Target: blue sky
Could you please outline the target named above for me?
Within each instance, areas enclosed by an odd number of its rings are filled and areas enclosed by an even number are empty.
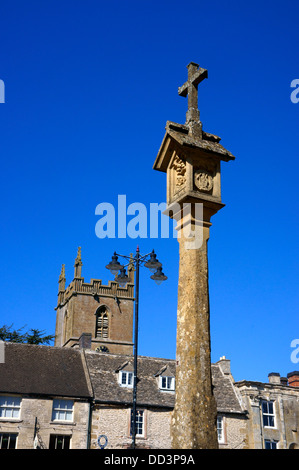
[[[167,119],[184,124],[188,101],[178,95],[177,90],[187,79],[187,63],[193,61],[208,69],[209,78],[199,86],[199,106],[204,130],[221,136],[221,143],[236,156],[236,160],[222,165],[222,198],[226,206],[213,218],[209,244],[209,258],[212,361],[224,355],[230,359],[234,379],[267,381],[268,372],[278,372],[283,376],[299,367],[291,361],[291,340],[298,338],[298,170],[299,104],[291,101],[291,80],[299,79],[298,56],[298,3],[294,1],[208,2],[190,1],[185,5],[176,0],[126,1],[30,1],[2,1],[0,8],[0,78],[5,84],[5,103],[0,103],[1,193],[1,248],[0,323],[55,332],[55,310],[59,275],[62,262],[66,264],[67,284],[72,280],[77,247],[81,246],[85,281],[98,277],[105,283],[111,278],[105,266],[115,250],[122,253],[134,252],[138,243],[143,254],[155,249],[169,281],[159,286],[152,282],[146,269],[141,272],[139,354],[175,358],[178,263],[178,242],[174,239],[99,239],[95,233],[95,207],[102,202],[117,203],[117,196],[126,194],[128,204],[138,202],[145,204],[164,202],[166,197],[166,176],[151,169],[163,138]]]

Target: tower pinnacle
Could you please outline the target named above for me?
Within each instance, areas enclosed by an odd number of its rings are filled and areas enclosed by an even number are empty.
[[[81,274],[82,264],[83,264],[81,258],[81,247],[78,247],[77,256],[75,260],[74,268],[75,268],[74,274],[74,278],[76,279],[81,278]]]

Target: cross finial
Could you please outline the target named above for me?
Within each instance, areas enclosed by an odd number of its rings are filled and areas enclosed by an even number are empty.
[[[207,70],[199,67],[199,65],[191,61],[188,66],[188,79],[178,90],[179,95],[186,97],[188,94],[188,110],[186,114],[186,124],[190,127],[191,133],[198,137],[202,137],[202,126],[200,120],[200,115],[198,107],[198,84],[205,79],[208,75]]]

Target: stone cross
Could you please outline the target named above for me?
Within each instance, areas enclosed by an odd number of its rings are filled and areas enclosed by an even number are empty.
[[[207,72],[192,61],[188,66],[188,80],[179,90],[179,95],[188,97],[188,111],[185,125],[167,121],[166,132],[154,165],[154,169],[167,173],[167,197],[168,215],[177,221],[179,248],[179,267],[176,352],[176,376],[175,407],[172,415],[171,430],[172,448],[177,449],[211,449],[218,448],[217,431],[216,427],[217,413],[216,401],[213,391],[211,363],[209,291],[208,270],[208,245],[211,223],[210,219],[224,206],[221,200],[221,186],[220,181],[221,161],[229,161],[236,158],[219,143],[220,137],[202,131],[202,125],[199,119],[198,100],[198,84],[207,77]],[[190,216],[184,215],[184,207],[187,203],[191,208]],[[194,243],[190,244],[189,233],[194,233]],[[199,206],[203,211],[196,211]]]
[[[189,126],[195,128],[196,133],[196,127],[199,133],[198,137],[201,137],[201,126],[200,119],[200,115],[198,107],[198,86],[208,75],[207,70],[199,67],[199,65],[193,62],[192,62],[187,66],[188,70],[188,79],[178,90],[178,95],[185,97],[188,95],[188,110],[186,114],[186,122]]]

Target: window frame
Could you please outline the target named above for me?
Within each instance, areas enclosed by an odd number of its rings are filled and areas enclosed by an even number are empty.
[[[59,422],[63,422],[72,423],[74,420],[74,400],[70,399],[65,399],[55,398],[53,399],[52,408],[52,422],[58,423]],[[64,418],[56,417],[55,416],[57,412],[60,417],[60,413],[64,413],[65,417]],[[70,409],[68,406],[62,406],[60,405],[64,403],[66,405],[71,402],[72,406]],[[71,413],[71,417],[70,419],[66,418],[68,413]]]
[[[174,392],[175,390],[175,377],[173,376],[160,375],[159,378],[159,389],[163,391],[169,391]],[[164,387],[163,385],[163,382],[165,379],[166,383]]]
[[[146,438],[146,415],[145,410],[141,409],[137,409],[136,412],[136,438]],[[132,408],[130,411],[130,417],[129,432],[130,436],[132,436],[132,432],[133,410]],[[141,425],[141,433],[138,433],[138,428],[139,430]],[[137,418],[139,418],[141,417],[141,421]]]
[[[109,339],[109,325],[110,327],[109,311],[107,307],[106,306],[102,306],[100,307],[99,307],[95,314],[96,318],[95,333],[95,338],[98,339],[105,339],[103,340]]]
[[[22,398],[20,397],[15,396],[11,395],[1,395],[0,398],[0,420],[11,420],[15,421],[20,420],[21,410]],[[8,402],[9,399],[12,403],[5,404],[4,401]],[[8,416],[7,414],[10,410],[12,415]],[[16,410],[17,412],[17,416],[13,416],[13,415]],[[19,404],[14,404],[15,401],[19,402]]]
[[[60,448],[59,446],[58,450],[66,450],[71,449],[71,439],[72,435],[68,434],[57,434],[51,433],[49,437],[49,449],[57,450],[57,440],[58,438],[62,438],[63,440],[63,446]],[[68,442],[68,447],[65,448],[65,440],[69,441]],[[53,440],[55,440],[55,445],[53,446],[55,447],[51,446]]]
[[[272,428],[270,429],[276,428],[275,404],[274,400],[267,400],[263,399],[261,403],[262,420],[264,429],[265,428]],[[272,407],[272,414],[269,410],[270,404]],[[265,405],[266,407],[266,412],[264,409]],[[273,422],[273,424],[269,423]]]
[[[224,416],[220,415],[217,415],[217,421],[216,425],[217,429],[217,439],[219,444],[224,444],[225,442],[224,425]],[[221,436],[220,434],[221,432]]]
[[[17,445],[18,433],[10,432],[0,432],[0,450],[3,449],[17,449]],[[7,447],[3,447],[3,436],[9,436],[8,439],[9,439]],[[13,435],[14,437],[14,446],[12,447],[10,446],[11,438]]]
[[[277,445],[278,443],[278,441],[270,439],[264,439],[264,448],[267,449],[278,449]],[[269,444],[269,446],[266,445]]]
[[[122,387],[129,388],[133,388],[134,378],[134,373],[131,371],[122,370],[120,371],[119,372],[119,385]],[[123,382],[123,377],[126,377],[125,382]],[[131,381],[130,379],[131,376]]]

